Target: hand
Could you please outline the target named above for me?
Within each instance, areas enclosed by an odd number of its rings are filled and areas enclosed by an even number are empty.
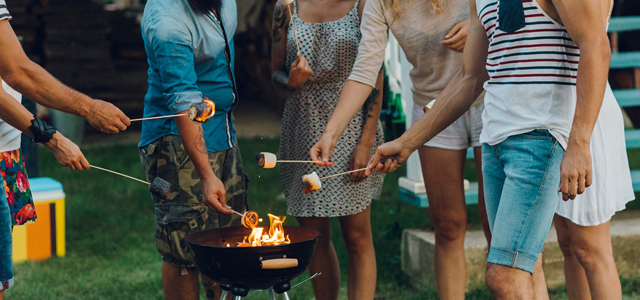
[[[59,164],[63,166],[68,167],[73,171],[78,170],[86,170],[90,167],[88,162],[81,151],[78,146],[58,132],[56,132],[50,141],[44,144],[52,150],[55,157]]]
[[[570,143],[564,155],[560,166],[561,178],[560,185],[558,191],[562,193],[562,198],[564,201],[575,199],[578,194],[582,194],[592,183],[592,161],[589,144],[581,146]]]
[[[288,81],[286,86],[291,89],[297,89],[301,88],[304,84],[314,73],[309,66],[308,62],[302,55],[298,53],[296,60],[292,63],[290,68]]]
[[[203,200],[204,204],[212,210],[217,213],[228,214],[232,213],[230,206],[226,204],[226,190],[223,183],[215,176],[212,177],[214,178],[202,180],[203,188]]]
[[[355,148],[350,161],[350,166],[351,170],[361,169],[367,167],[369,161],[371,157],[371,151],[374,146],[368,145],[358,144]],[[349,180],[352,182],[360,182],[364,180],[369,176],[365,174],[365,170],[360,172],[351,173]]]
[[[333,166],[333,161],[330,157],[332,153],[335,148],[335,144],[329,136],[323,134],[319,141],[309,150],[310,156],[313,161],[321,161],[320,163],[316,162],[315,164],[319,166]]]
[[[455,25],[446,35],[444,40],[439,43],[450,49],[459,52],[463,52],[465,44],[470,23],[470,20],[466,20]]]
[[[112,104],[101,100],[93,100],[87,116],[85,118],[93,127],[105,133],[117,133],[126,130],[130,123],[129,119],[122,111]]]
[[[378,147],[374,155],[371,159],[367,167],[368,168],[365,172],[368,177],[371,174],[373,170],[383,173],[392,172],[402,165],[409,157],[413,151],[405,146],[403,141],[399,138],[390,142],[388,142]]]

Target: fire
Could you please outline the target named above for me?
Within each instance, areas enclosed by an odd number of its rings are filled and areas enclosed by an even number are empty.
[[[263,228],[253,227],[252,231],[250,235],[245,237],[242,243],[238,243],[238,247],[250,247],[263,246],[274,245],[287,244],[291,243],[288,235],[285,236],[283,226],[283,222],[285,221],[286,217],[281,218],[272,214],[268,214],[270,221],[270,225],[269,232],[263,235]]]
[[[203,122],[210,118],[211,117],[213,117],[215,113],[215,103],[211,100],[205,97],[203,100],[203,102],[207,104],[209,108],[210,112],[210,113],[199,120],[199,121]]]
[[[188,112],[188,117],[193,120],[197,122],[203,123],[208,121],[208,119],[215,115],[215,103],[209,99],[205,97],[203,98],[203,102],[194,104],[191,106]]]

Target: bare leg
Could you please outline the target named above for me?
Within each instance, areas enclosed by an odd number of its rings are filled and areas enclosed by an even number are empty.
[[[486,278],[487,284],[491,293],[496,300],[530,300],[534,299],[533,294],[532,277],[530,273],[526,271],[501,265],[490,263],[487,264]]]
[[[532,276],[532,286],[534,299],[539,300],[549,300],[549,296],[544,274],[542,266],[543,258],[543,253],[540,253],[537,260],[534,268],[534,272]]]
[[[580,265],[584,269],[592,299],[596,300],[605,299],[621,299],[622,295],[619,277],[613,256],[610,234],[610,221],[596,226],[583,226],[577,225],[568,220],[558,216],[565,220],[566,228],[570,237],[571,245],[571,249]]]
[[[467,269],[464,248],[464,241],[466,230],[467,217],[463,183],[463,173],[466,156],[466,150],[447,150],[438,148],[422,146],[419,150],[422,168],[429,204],[432,219],[434,223],[436,239],[435,248],[435,267],[437,288],[440,299],[464,299],[467,277]]]
[[[484,197],[483,179],[482,170],[482,162],[481,158],[482,156],[482,152],[481,147],[474,147],[474,158],[476,166],[477,175],[478,181],[478,208],[480,216],[482,228],[486,238],[487,242],[487,249],[491,248],[490,247],[491,239],[491,233],[487,215],[485,202]]]
[[[320,236],[317,241],[314,256],[309,267],[311,275],[322,271],[323,275],[312,279],[315,299],[337,300],[338,296],[340,280],[340,273],[338,259],[331,238],[331,228],[329,218],[311,217],[296,217],[301,227],[311,228],[320,232]]]
[[[591,299],[591,295],[586,275],[584,269],[580,264],[571,246],[571,236],[567,227],[567,223],[570,221],[555,214],[554,218],[554,222],[557,233],[559,245],[564,257],[564,269],[567,294],[568,298],[573,300],[582,299],[587,300]]]
[[[0,300],[3,300],[4,298],[4,290],[0,291]]]
[[[376,260],[371,229],[370,214],[371,205],[363,211],[357,214],[341,217],[339,218],[341,225],[343,236],[349,257],[348,280],[348,299],[355,300],[361,300],[373,299],[375,295],[375,291],[377,275],[376,270]]]
[[[162,270],[162,280],[164,293],[167,300],[197,300],[199,297],[199,285],[197,268],[187,268],[188,274],[184,275],[181,274],[182,268],[163,261]]]

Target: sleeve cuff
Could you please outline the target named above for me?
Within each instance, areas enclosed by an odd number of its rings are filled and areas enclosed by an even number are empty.
[[[202,93],[198,91],[185,91],[185,92],[166,94],[164,94],[164,99],[173,115],[189,109],[193,104],[198,103],[202,101]]]
[[[375,78],[371,79],[364,76],[359,76],[361,75],[352,73],[348,78],[347,80],[350,80],[358,82],[369,86],[373,88],[376,88],[377,74],[376,74]]]

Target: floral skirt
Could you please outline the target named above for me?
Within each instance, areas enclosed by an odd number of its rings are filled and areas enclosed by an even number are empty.
[[[10,151],[0,153],[0,173],[4,183],[4,187],[11,214],[13,225],[20,225],[24,224],[28,221],[33,221],[37,218],[26,170],[24,159],[21,153],[20,149],[16,150]]]

